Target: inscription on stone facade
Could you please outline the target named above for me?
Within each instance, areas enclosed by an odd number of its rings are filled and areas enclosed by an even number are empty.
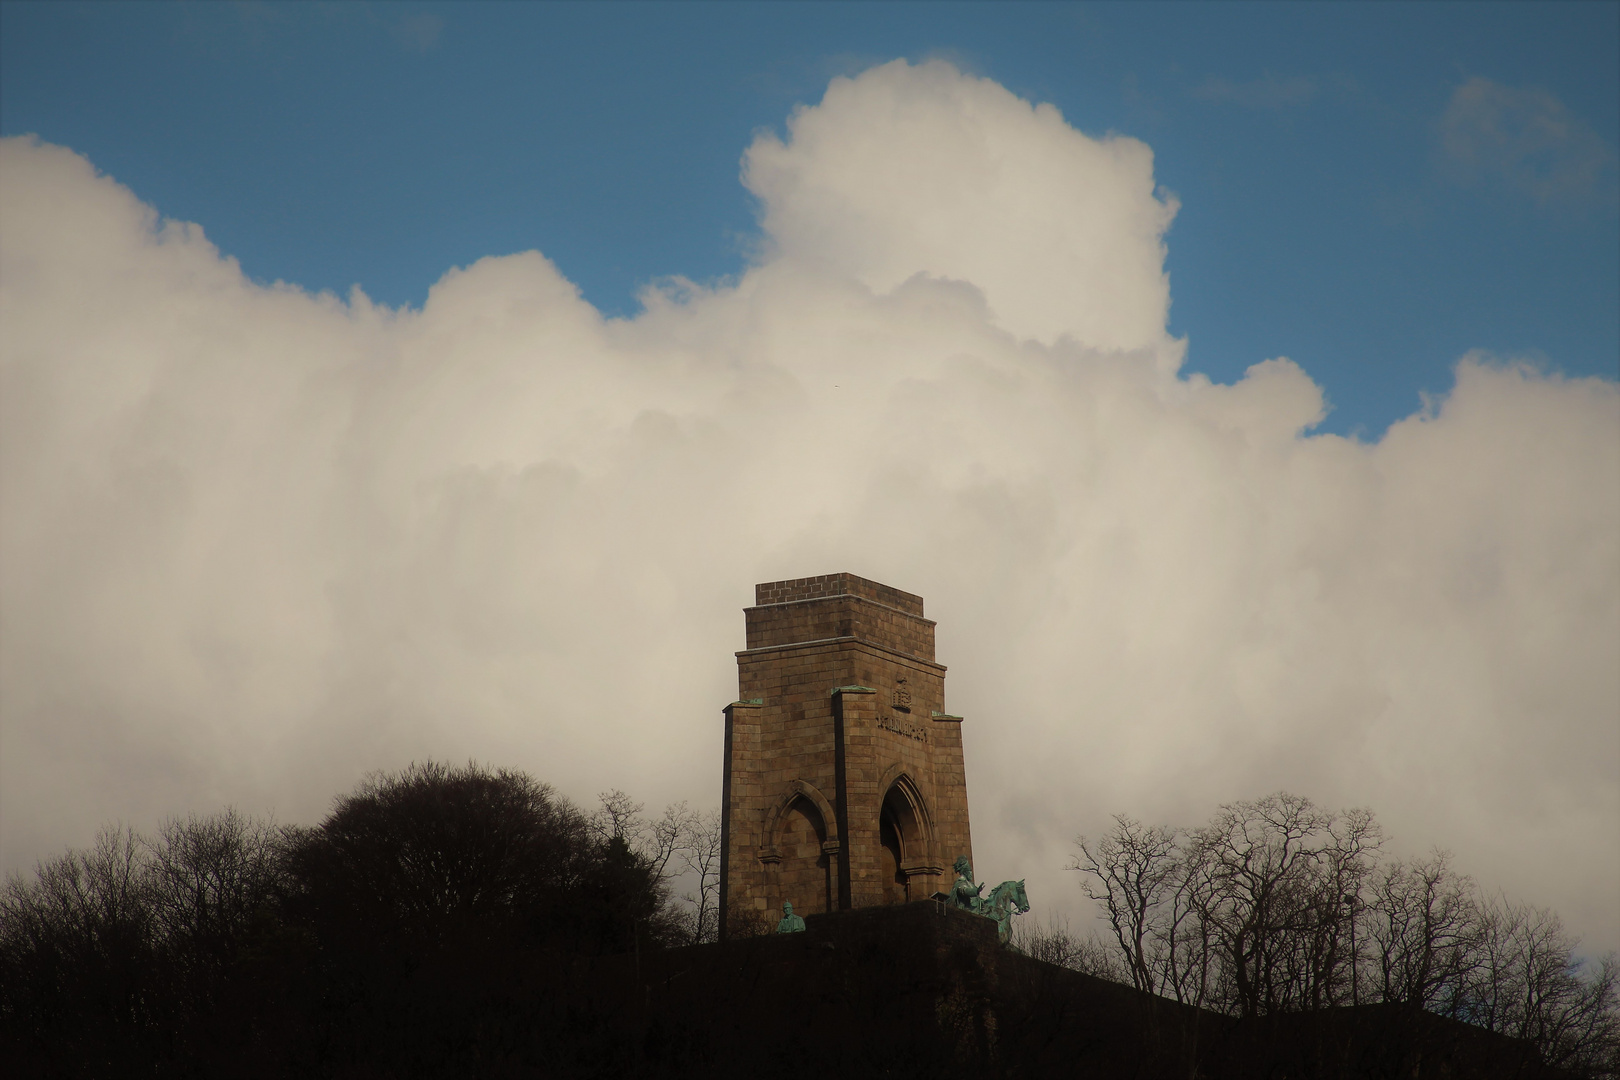
[[[913,720],[909,714],[902,712],[884,715],[880,715],[877,719],[878,726],[908,738],[927,742],[927,729],[919,722]]]

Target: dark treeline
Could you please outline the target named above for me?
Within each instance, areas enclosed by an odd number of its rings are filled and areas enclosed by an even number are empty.
[[[639,987],[654,951],[715,938],[719,818],[675,805],[653,820],[622,792],[607,793],[589,814],[522,772],[426,764],[368,779],[314,828],[277,826],[229,811],[169,822],[153,837],[107,828],[92,847],[42,864],[32,878],[12,877],[0,894],[0,1046],[9,1075],[49,1077],[510,1077],[662,1075],[663,1065],[681,1059],[689,1074],[716,1075],[690,1050],[707,1036],[662,1028]],[[1378,823],[1367,810],[1333,814],[1291,794],[1224,806],[1204,828],[1171,830],[1118,817],[1106,837],[1079,840],[1074,867],[1103,908],[1110,935],[1076,937],[1060,926],[1015,925],[1015,942],[1025,953],[1194,1007],[1148,1041],[1174,1040],[1187,1062],[1218,1032],[1238,1031],[1287,1033],[1292,1022],[1365,1006],[1381,1041],[1404,1029],[1433,1032],[1435,1016],[1528,1042],[1542,1060],[1571,1076],[1620,1077],[1616,959],[1581,960],[1556,915],[1484,893],[1439,854],[1417,861],[1384,859]],[[696,985],[659,988],[660,994],[712,994]]]
[[[540,1076],[614,1072],[612,1040],[569,1003],[569,982],[602,958],[713,938],[718,861],[718,821],[674,806],[652,822],[621,792],[604,795],[600,810],[587,815],[545,785],[520,772],[428,764],[368,779],[315,828],[279,827],[229,811],[167,823],[154,838],[111,827],[91,847],[40,865],[32,881],[13,876],[0,896],[0,1012],[8,1074],[15,1076]],[[697,889],[683,900],[672,899],[669,880],[689,870]]]
[[[1075,862],[1088,895],[1099,903],[1111,933],[1102,938],[1073,936],[1063,925],[1024,928],[1018,941],[1025,952],[1162,996],[1246,1020],[1362,1005],[1436,1014],[1533,1044],[1544,1062],[1578,1076],[1620,1077],[1620,964],[1613,955],[1583,961],[1557,914],[1487,893],[1454,869],[1444,851],[1416,860],[1383,858],[1381,829],[1371,811],[1330,812],[1297,795],[1283,793],[1225,806],[1202,828],[1173,829],[1118,816],[1105,837],[1077,839]]]

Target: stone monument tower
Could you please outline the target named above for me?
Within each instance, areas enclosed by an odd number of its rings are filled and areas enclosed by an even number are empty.
[[[935,661],[934,622],[923,617],[923,598],[854,575],[841,573],[757,585],[755,606],[745,609],[747,648],[738,653],[740,698],[726,709],[720,909],[722,938],[742,931],[743,923],[774,925],[784,900],[800,914],[907,902],[947,888],[954,858],[971,854],[960,717],[944,712],[944,667]]]

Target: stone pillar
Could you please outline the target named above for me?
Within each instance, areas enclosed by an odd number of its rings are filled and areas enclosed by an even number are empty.
[[[839,883],[843,880],[842,861],[842,842],[837,838],[822,843],[822,850],[828,861],[828,871],[831,884],[829,910],[838,910],[843,906],[839,900],[841,892]]]
[[[725,724],[720,875],[719,937],[724,940],[728,935],[729,912],[727,900],[747,905],[753,896],[762,896],[765,883],[752,854],[762,840],[757,835],[758,823],[751,830],[745,816],[732,813],[729,809],[750,800],[752,792],[758,785],[754,777],[758,771],[761,703],[757,701],[736,701],[724,709]]]
[[[839,878],[839,908],[872,906],[882,902],[881,889],[872,890],[878,874],[878,810],[874,794],[877,777],[872,775],[871,748],[876,691],[868,687],[854,685],[835,688],[829,693],[833,703],[838,827],[848,847]]]

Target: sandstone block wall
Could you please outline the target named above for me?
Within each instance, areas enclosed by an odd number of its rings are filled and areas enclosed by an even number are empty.
[[[738,653],[739,699],[727,708],[723,800],[722,910],[728,935],[749,921],[774,925],[784,899],[806,914],[919,900],[948,885],[953,860],[972,853],[959,717],[948,715],[944,699],[945,668],[934,660],[934,623],[923,616],[923,598],[846,573],[757,585],[755,606],[745,610],[747,648]]]

